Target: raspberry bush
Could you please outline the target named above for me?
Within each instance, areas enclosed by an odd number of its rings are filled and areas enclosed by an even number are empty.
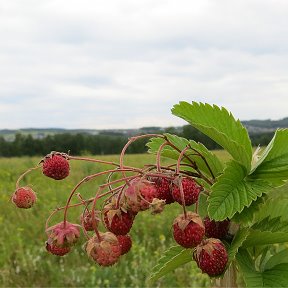
[[[173,107],[172,114],[182,118],[223,147],[231,156],[227,162],[220,161],[215,154],[200,143],[169,134],[160,135],[156,134],[133,136],[123,148],[118,163],[89,158],[73,156],[60,152],[52,152],[43,158],[38,165],[24,172],[16,182],[16,190],[11,196],[11,200],[17,208],[32,209],[32,206],[37,205],[35,192],[28,186],[20,186],[22,179],[33,170],[42,170],[43,175],[63,182],[69,175],[70,161],[87,161],[107,165],[107,169],[87,176],[76,183],[72,191],[68,191],[66,204],[52,211],[46,222],[45,230],[47,235],[46,248],[51,257],[63,256],[67,258],[80,237],[86,237],[86,243],[83,248],[89,258],[98,265],[105,266],[117,265],[118,260],[127,253],[133,253],[133,239],[128,234],[133,227],[137,214],[150,209],[152,215],[161,213],[165,209],[169,209],[171,202],[179,206],[179,212],[171,225],[171,235],[175,240],[175,245],[166,251],[158,261],[150,276],[151,283],[180,266],[192,261],[204,273],[211,277],[212,285],[223,287],[247,286],[252,287],[288,287],[288,248],[284,247],[288,239],[288,218],[286,211],[288,198],[278,193],[278,188],[284,185],[288,178],[288,129],[278,129],[269,145],[261,153],[258,147],[254,153],[246,128],[225,109],[209,104],[181,102]],[[150,138],[148,144],[149,152],[155,154],[155,162],[146,164],[143,168],[130,167],[124,164],[126,150],[130,144],[142,138]],[[106,176],[106,181],[97,187],[94,194],[86,195],[79,193],[79,187],[102,176]],[[78,219],[69,219],[69,209],[79,209]],[[170,158],[174,163],[166,166],[161,163],[162,157]],[[63,220],[58,223],[53,222],[54,214],[63,214]]]

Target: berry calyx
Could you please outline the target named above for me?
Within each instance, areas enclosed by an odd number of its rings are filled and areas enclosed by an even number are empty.
[[[88,256],[101,266],[110,266],[116,263],[121,255],[121,249],[117,236],[110,232],[101,233],[100,231],[100,240],[95,234],[86,244],[86,251]]]
[[[13,193],[12,197],[12,201],[18,208],[22,208],[27,209],[32,207],[36,201],[37,198],[35,192],[29,187],[19,187],[21,188],[17,188],[17,190]]]
[[[68,221],[64,222],[64,221],[57,224],[46,229],[46,232],[50,233],[49,238],[51,239],[51,243],[59,247],[67,247],[71,246],[75,243],[76,243],[80,235],[79,227],[81,227],[80,225],[76,224],[69,223]]]
[[[44,157],[44,159],[40,162],[44,164],[42,164],[42,170],[43,174],[47,176],[56,180],[61,180],[65,178],[69,175],[70,165],[69,167],[68,157],[66,154],[57,152],[51,152],[51,153]]]
[[[206,237],[211,238],[224,239],[227,234],[229,229],[230,221],[228,220],[221,221],[217,221],[211,220],[208,216],[204,218],[205,233]]]
[[[130,236],[128,235],[118,235],[117,238],[119,242],[121,249],[121,255],[123,255],[129,252],[132,246],[132,241]]]
[[[108,230],[116,235],[123,235],[127,234],[130,230],[133,224],[134,218],[134,214],[128,211],[124,211],[120,208],[118,209],[111,203],[107,205],[106,205],[103,210],[104,214],[104,219],[105,225]]]
[[[46,243],[46,250],[52,254],[55,255],[59,256],[63,256],[70,252],[71,250],[71,248],[69,247],[58,247],[56,244],[55,246],[49,238],[48,241]],[[50,242],[52,243],[49,243]]]
[[[200,216],[197,214],[193,212],[188,211],[186,215],[182,214],[177,217],[174,221],[173,226],[173,235],[176,242],[183,247],[188,248],[192,248],[200,244],[205,234],[205,230],[204,225]]]
[[[182,186],[185,204],[187,206],[189,206],[196,203],[198,199],[199,194],[202,188],[191,178],[186,177],[184,178],[183,178],[181,182],[173,185],[172,191],[172,195],[175,201],[182,205],[182,199],[180,187],[180,186],[182,182]]]
[[[202,272],[206,273],[210,276],[219,276],[225,271],[228,260],[228,254],[226,249],[223,243],[218,239],[212,238],[204,240],[201,244],[197,246],[193,256],[198,266],[202,271]]]

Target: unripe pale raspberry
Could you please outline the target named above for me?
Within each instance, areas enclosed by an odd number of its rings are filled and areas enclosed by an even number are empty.
[[[196,203],[198,199],[199,194],[202,188],[192,179],[187,177],[182,179],[182,184],[184,199],[186,207]],[[180,188],[180,182],[179,185],[173,185],[172,191],[172,195],[175,201],[182,205],[182,198]]]
[[[100,233],[100,239],[101,237],[100,241],[96,235],[94,235],[91,239],[90,238],[86,244],[86,251],[88,256],[101,266],[110,266],[116,263],[121,255],[121,249],[117,236],[110,232],[106,232],[104,233]]]
[[[226,249],[223,243],[218,239],[212,238],[203,240],[201,244],[197,246],[194,252],[193,256],[198,266],[202,271],[202,272],[206,273],[210,276],[219,276],[225,271],[228,260],[228,254]]]
[[[12,201],[18,208],[22,208],[27,209],[32,207],[36,201],[37,198],[35,192],[29,187],[19,187],[21,188],[17,188],[17,190],[13,193],[12,197]]]
[[[47,176],[56,180],[61,180],[65,178],[69,175],[69,171],[70,169],[66,154],[63,153],[53,152],[49,154],[41,161],[43,174]]]
[[[193,212],[188,211],[186,215],[182,214],[177,217],[174,221],[173,226],[173,235],[176,242],[180,245],[186,248],[192,248],[200,244],[205,234],[204,224],[203,223],[200,216],[197,214]]]
[[[46,232],[50,232],[49,237],[51,240],[53,245],[55,245],[59,247],[67,247],[71,246],[75,243],[76,243],[78,239],[80,236],[80,232],[79,227],[81,227],[80,225],[76,224],[69,223],[68,221],[64,222],[64,221],[50,227],[46,230]]]
[[[130,185],[125,191],[125,193],[126,201],[130,209],[135,213],[149,209],[150,205],[152,202],[154,198],[158,198],[158,194],[157,190],[153,184],[153,183],[145,179],[137,178],[132,180],[130,184]]]
[[[117,238],[119,242],[121,249],[121,255],[123,255],[129,252],[132,246],[132,241],[130,236],[128,235],[118,235]]]

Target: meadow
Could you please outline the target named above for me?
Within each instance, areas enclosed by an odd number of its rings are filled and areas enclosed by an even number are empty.
[[[152,268],[165,250],[171,246],[176,245],[172,235],[172,226],[173,220],[182,210],[178,204],[170,204],[160,215],[153,215],[148,211],[140,213],[136,218],[130,234],[133,240],[133,246],[130,252],[122,257],[119,263],[109,268],[101,268],[88,258],[82,247],[85,242],[85,238],[81,236],[81,241],[75,246],[72,252],[62,258],[49,254],[45,248],[46,235],[44,231],[46,219],[54,208],[64,206],[68,195],[78,181],[86,176],[103,170],[103,166],[94,163],[75,161],[71,161],[71,174],[66,180],[58,181],[45,177],[39,169],[26,176],[21,184],[30,185],[37,194],[38,200],[36,205],[31,210],[17,209],[10,201],[10,197],[15,189],[15,183],[19,175],[24,172],[27,168],[35,166],[41,158],[0,158],[0,223],[1,227],[0,240],[0,287],[113,287],[208,287],[211,281],[195,266],[194,262],[189,263],[166,276],[154,283],[149,282],[148,278]],[[155,163],[155,157],[147,154],[136,155],[126,155],[125,164],[140,167],[148,163]],[[99,178],[83,185],[79,191],[83,196],[92,197],[95,193],[98,184],[102,183],[106,178]],[[79,216],[82,212],[82,208],[69,209],[68,222],[79,222]],[[92,156],[95,158],[118,162],[118,156]],[[51,225],[61,221],[62,213],[60,211],[51,221]],[[228,156],[222,151],[216,152],[222,159]]]

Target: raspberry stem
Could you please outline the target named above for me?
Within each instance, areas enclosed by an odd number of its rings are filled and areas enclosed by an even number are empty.
[[[67,216],[68,207],[73,196],[76,191],[82,184],[91,180],[96,177],[110,173],[113,171],[115,171],[115,169],[110,169],[112,170],[108,170],[100,172],[87,176],[84,178],[79,182],[77,184],[73,189],[70,194],[67,201],[66,206],[64,213],[64,227],[66,226],[66,222]],[[117,172],[121,172],[126,171],[135,172],[135,170],[133,169],[117,169]],[[100,187],[102,186],[106,187],[108,184],[108,186],[113,183],[112,182],[110,183],[101,185]],[[119,180],[115,180],[118,181],[119,183]],[[111,193],[111,191],[108,192]]]
[[[41,167],[42,166],[38,165],[32,168],[30,168],[27,170],[22,174],[21,174],[16,182],[16,190],[21,187],[20,186],[19,184],[22,179],[29,173],[34,170],[41,168]]]
[[[123,148],[121,152],[119,161],[120,165],[120,168],[123,169],[124,165],[124,156],[126,151],[129,146],[130,145],[137,140],[144,138],[150,137],[148,138],[154,137],[158,137],[163,138],[163,136],[159,134],[144,134],[146,135],[142,135],[131,137],[128,141]],[[122,174],[124,178],[126,177],[125,172],[122,173]],[[126,181],[127,185],[129,185],[128,181]]]
[[[164,147],[169,144],[166,140],[159,148],[157,152],[156,161],[157,172],[160,172],[161,174],[161,162],[160,164],[161,157],[161,153]]]

